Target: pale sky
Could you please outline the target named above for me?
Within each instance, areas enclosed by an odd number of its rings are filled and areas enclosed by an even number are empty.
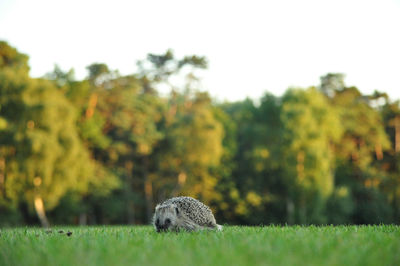
[[[192,54],[207,56],[210,68],[202,73],[204,89],[219,100],[241,100],[248,96],[258,100],[267,90],[279,96],[289,87],[306,87],[319,84],[319,77],[329,72],[340,72],[346,74],[346,85],[356,85],[363,93],[370,93],[376,89],[387,92],[392,98],[400,99],[400,0],[344,0],[324,1],[320,0],[292,1],[287,0],[265,1],[246,0],[242,1],[203,0],[199,1],[177,0],[106,1],[94,0],[0,0],[0,38],[30,56],[31,76],[38,77],[52,70],[55,64],[66,70],[74,67],[77,78],[85,78],[86,66],[95,62],[105,63],[112,69],[117,69],[123,74],[130,74],[136,71],[136,61],[145,58],[147,53],[162,53],[171,47],[177,56]]]

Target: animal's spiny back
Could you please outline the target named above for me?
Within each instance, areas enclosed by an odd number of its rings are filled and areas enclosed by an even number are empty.
[[[214,227],[216,226],[216,222],[214,217],[210,208],[201,202],[193,198],[189,197],[175,197],[165,201],[160,205],[167,205],[174,204],[179,207],[180,210],[183,211],[186,216],[199,225],[203,226]]]

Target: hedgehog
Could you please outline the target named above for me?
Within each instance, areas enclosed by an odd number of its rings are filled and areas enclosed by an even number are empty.
[[[179,232],[180,230],[195,231],[206,229],[215,229],[219,231],[222,230],[222,226],[217,224],[210,208],[201,202],[191,197],[175,197],[165,201],[162,203],[156,206],[153,218],[153,225],[157,232],[168,231],[172,231]]]

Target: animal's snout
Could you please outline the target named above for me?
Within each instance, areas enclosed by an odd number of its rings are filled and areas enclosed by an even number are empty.
[[[156,225],[157,232],[167,231],[168,230],[169,226],[163,225]]]
[[[155,223],[155,224],[157,231],[157,232],[166,231],[168,230],[171,225],[171,220],[167,218],[164,222],[160,221],[160,219],[157,219]]]
[[[161,223],[159,219],[157,219],[155,224],[156,226],[157,232],[166,231],[168,230],[171,225],[171,220],[169,219],[167,219],[163,222],[165,223]]]

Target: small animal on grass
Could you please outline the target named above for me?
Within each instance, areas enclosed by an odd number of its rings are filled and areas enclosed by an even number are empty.
[[[217,224],[212,212],[210,208],[201,202],[191,197],[173,197],[156,206],[153,218],[153,224],[157,232],[170,231],[178,232],[182,230],[189,231],[195,231],[207,229],[215,229],[219,231],[222,230],[222,226]]]

